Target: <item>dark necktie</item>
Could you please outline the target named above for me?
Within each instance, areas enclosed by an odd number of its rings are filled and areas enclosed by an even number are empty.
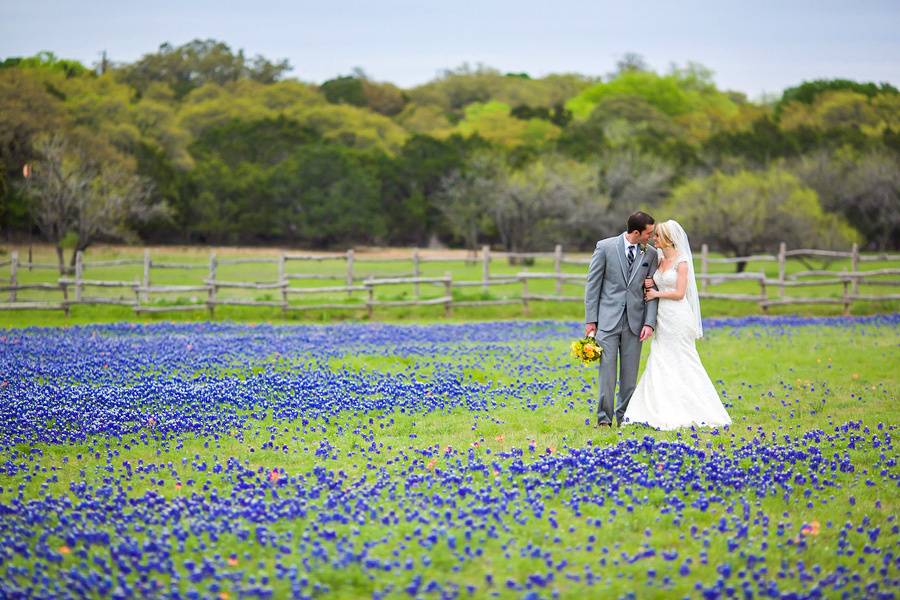
[[[629,269],[630,271],[633,265],[635,255],[634,254],[634,246],[630,245],[628,249],[628,261]]]

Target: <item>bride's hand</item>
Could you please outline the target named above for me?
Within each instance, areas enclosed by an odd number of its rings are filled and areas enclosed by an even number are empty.
[[[656,299],[661,297],[661,293],[655,289],[649,289],[645,291],[645,300],[649,301],[650,300]]]
[[[651,278],[646,278],[644,281],[644,288],[646,289],[650,289],[654,287],[654,280]]]

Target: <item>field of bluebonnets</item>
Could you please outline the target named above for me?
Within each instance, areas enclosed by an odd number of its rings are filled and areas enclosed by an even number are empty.
[[[580,331],[575,322],[527,321],[426,325],[361,324],[282,326],[215,323],[101,325],[0,330],[0,598],[15,597],[436,597],[895,597],[900,583],[897,450],[900,315],[850,318],[746,318],[709,321],[699,351],[735,423],[729,428],[659,432],[640,427],[593,429],[595,371],[572,363],[566,346]]]

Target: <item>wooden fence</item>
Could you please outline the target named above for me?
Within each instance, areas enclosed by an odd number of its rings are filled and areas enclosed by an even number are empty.
[[[123,259],[85,262],[83,253],[78,251],[71,275],[62,276],[54,283],[19,283],[19,270],[24,269],[58,269],[57,265],[48,263],[19,263],[18,252],[12,252],[8,260],[0,261],[0,268],[8,266],[10,276],[0,291],[8,293],[7,301],[0,303],[0,310],[43,309],[68,311],[72,305],[105,304],[129,306],[138,314],[149,313],[206,310],[212,317],[217,306],[279,307],[283,312],[314,310],[366,310],[369,317],[377,307],[439,305],[447,316],[456,307],[520,304],[527,316],[531,301],[583,302],[583,295],[563,295],[563,286],[583,285],[587,275],[563,272],[564,265],[588,265],[591,259],[566,257],[559,244],[552,253],[494,253],[485,246],[474,260],[481,262],[481,279],[456,281],[449,270],[440,277],[421,276],[424,263],[461,263],[460,258],[426,257],[414,250],[409,258],[360,259],[352,249],[347,252],[317,255],[284,253],[276,257],[244,258],[218,258],[215,252],[210,254],[208,264],[152,260],[149,250],[145,250],[142,259]],[[778,254],[728,258],[712,258],[706,245],[701,249],[697,274],[701,298],[756,303],[764,313],[772,306],[812,304],[841,304],[846,315],[854,302],[900,300],[900,294],[859,294],[859,284],[900,287],[900,268],[858,270],[862,262],[900,260],[900,255],[862,255],[855,244],[849,252],[808,249],[788,250],[782,243]],[[218,275],[220,265],[275,265],[278,273],[273,281],[238,281],[221,279]],[[509,275],[491,275],[491,262],[498,259],[507,260],[552,259],[553,272],[521,272]],[[851,271],[809,270],[787,274],[787,259],[799,257],[826,259],[850,259]],[[155,269],[201,270],[206,272],[206,278],[192,285],[154,285],[152,274]],[[477,300],[454,300],[453,288],[477,287],[487,294],[492,286],[522,285],[519,296]],[[777,262],[778,278],[767,277],[763,272],[710,273],[710,265],[749,262]],[[85,278],[85,270],[120,266],[142,266],[140,280],[120,281]],[[204,301],[190,304],[159,304],[152,301],[153,294],[198,293],[206,297]],[[289,262],[312,263],[335,262],[340,267],[329,273],[288,273]],[[787,288],[840,286],[838,296],[818,297],[786,296]],[[410,270],[385,277],[365,272],[366,262],[410,264]],[[376,290],[385,286],[412,286],[412,300],[377,300]],[[759,288],[757,293],[723,293],[710,291],[709,287],[733,281],[755,282]],[[268,300],[229,297],[219,292],[228,289],[274,292],[280,299]],[[58,301],[20,301],[18,291],[38,290],[61,293]],[[342,297],[345,293],[350,301],[309,304],[292,303],[290,298],[323,295]],[[89,296],[84,291],[92,288],[117,288],[128,292],[128,298]],[[533,293],[528,282],[553,280],[555,294]],[[332,280],[340,284],[311,287],[291,286],[294,281],[311,281]],[[441,289],[442,295],[423,299],[420,289],[435,286]],[[353,297],[354,292],[362,295],[362,300]],[[776,290],[776,297],[771,297],[770,290]]]

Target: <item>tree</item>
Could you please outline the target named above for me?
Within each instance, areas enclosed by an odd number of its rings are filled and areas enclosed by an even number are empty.
[[[328,101],[334,104],[348,104],[360,107],[366,107],[379,114],[387,116],[395,116],[402,111],[408,99],[399,87],[389,83],[380,83],[373,81],[361,70],[357,69],[353,76],[343,76],[324,82],[320,88]]]
[[[673,69],[668,75],[660,75],[650,71],[638,70],[626,70],[616,75],[614,79],[589,86],[566,102],[566,108],[571,111],[576,120],[587,118],[600,101],[609,97],[625,95],[641,97],[660,111],[672,117],[702,110],[716,110],[727,114],[737,112],[737,107],[732,98],[716,89],[710,78],[710,72],[699,65],[691,63],[686,69]]]
[[[775,114],[777,118],[785,106],[793,102],[812,104],[820,94],[833,91],[847,91],[866,96],[870,98],[883,94],[892,95],[898,95],[898,89],[889,84],[861,83],[844,79],[835,79],[831,80],[816,80],[809,82],[805,82],[798,86],[790,87],[785,89],[780,100],[775,107]]]
[[[749,161],[755,166],[766,169],[773,160],[799,155],[804,149],[801,144],[803,139],[818,141],[818,135],[813,131],[806,129],[798,133],[783,130],[767,115],[755,121],[747,130],[719,132],[704,143],[704,150],[707,156],[716,163],[721,163],[725,157],[740,157]]]
[[[438,139],[424,135],[413,135],[404,145],[398,154],[381,167],[381,206],[385,218],[390,225],[389,242],[397,244],[425,244],[430,235],[453,234],[443,227],[446,222],[441,211],[439,194],[444,179],[454,172],[464,171],[466,163],[471,155],[488,150],[490,145],[477,135],[466,138],[459,135],[453,135],[445,139]]]
[[[208,83],[224,84],[242,79],[249,79],[263,83],[274,83],[292,68],[287,60],[272,62],[259,55],[248,61],[244,56],[243,49],[234,54],[226,43],[210,39],[204,40],[196,39],[177,48],[168,43],[162,44],[156,53],[145,55],[135,63],[127,66],[120,73],[122,79],[142,94],[153,82],[163,82],[171,87],[177,99],[181,99],[194,89]]]
[[[565,158],[547,155],[524,169],[501,174],[488,199],[489,210],[502,244],[508,251],[515,252],[528,251],[570,239],[573,216],[583,214],[583,209],[599,201],[596,171],[589,166]]]
[[[293,153],[297,146],[314,142],[320,139],[316,132],[283,115],[275,118],[268,117],[255,120],[234,119],[222,125],[210,128],[202,132],[190,147],[192,155],[199,159],[215,154],[230,166],[235,166],[243,162],[254,162],[269,166],[279,163]]]
[[[504,173],[504,167],[494,154],[481,153],[469,160],[465,169],[456,170],[442,180],[437,196],[438,206],[451,231],[464,241],[465,247],[475,253],[479,236],[486,227],[490,202],[498,193],[498,185]]]
[[[650,71],[649,65],[641,54],[634,52],[626,52],[621,58],[616,61],[616,70],[611,77],[614,77],[619,74],[632,71]]]
[[[673,168],[664,160],[655,156],[642,153],[636,149],[624,147],[607,153],[599,160],[598,177],[599,192],[605,198],[605,210],[598,218],[597,227],[601,236],[613,235],[624,229],[628,216],[637,210],[652,212],[669,194],[674,174]]]
[[[121,164],[93,164],[85,148],[71,148],[61,135],[40,138],[35,147],[40,158],[34,163],[33,172],[24,187],[36,222],[48,240],[55,245],[61,275],[65,271],[63,241],[70,237],[74,239],[74,248],[70,264],[75,263],[75,254],[86,249],[100,237],[129,240],[134,238],[132,224],[159,216],[166,211],[166,207],[148,202],[151,187],[148,182],[127,172]]]
[[[296,236],[307,244],[320,247],[373,243],[383,240],[387,231],[387,224],[379,205],[380,195],[377,161],[370,154],[335,145],[312,144],[301,146],[285,161],[272,171],[265,184],[271,195],[272,210]]]
[[[758,251],[773,250],[783,241],[802,247],[845,247],[857,237],[855,231],[837,216],[823,211],[816,192],[785,170],[773,168],[762,172],[741,171],[732,175],[717,172],[709,176],[690,180],[675,189],[664,211],[682,223],[694,243],[707,242],[715,247],[738,256],[746,256]],[[742,272],[746,266],[746,262],[738,262],[737,271]]]
[[[40,82],[26,71],[14,68],[0,69],[0,148],[0,224],[10,227],[28,228],[26,206],[17,190],[16,182],[21,182],[23,166],[35,158],[34,141],[37,135],[65,127],[68,123],[62,103],[48,92]]]
[[[73,77],[87,75],[91,71],[78,61],[58,58],[53,52],[43,51],[32,57],[11,57],[0,62],[0,69],[18,68],[19,69],[41,69],[60,72],[66,77]]]
[[[651,154],[682,165],[696,161],[695,152],[684,140],[682,128],[670,117],[639,96],[611,96],[600,101],[586,120],[573,122],[563,132],[557,143],[559,150],[581,160],[594,156],[598,156],[612,149],[626,146],[634,148],[645,154]]]
[[[804,126],[811,128],[828,129],[847,127],[864,128],[876,125],[879,120],[879,116],[866,95],[847,90],[826,91],[816,96],[815,100],[809,104],[797,101],[788,103],[782,106],[779,116],[779,122],[782,128],[789,130]]]
[[[843,215],[851,225],[857,229],[868,244],[882,250],[900,247],[900,161],[897,156],[883,153],[871,153],[859,154],[847,149],[831,154],[822,152],[802,158],[793,167],[794,172],[809,186],[818,192],[825,209]]]
[[[558,74],[536,79],[505,75],[497,70],[480,65],[475,68],[465,65],[457,69],[445,71],[440,77],[431,82],[407,91],[411,103],[420,106],[436,106],[448,115],[461,116],[464,108],[473,102],[484,103],[492,100],[514,106],[526,105],[534,107],[542,106],[548,108],[564,103],[596,80],[575,74]]]
[[[457,131],[464,135],[476,134],[494,143],[511,148],[524,145],[528,146],[539,147],[556,139],[560,133],[560,129],[549,121],[538,118],[531,118],[527,120],[522,120],[511,115],[510,107],[506,104],[499,102],[490,102],[486,104],[472,103],[465,108],[465,119],[458,124]]]
[[[344,76],[326,81],[321,85],[320,89],[329,102],[336,104],[349,104],[362,107],[367,105],[366,96],[364,92],[362,78],[351,76]]]

